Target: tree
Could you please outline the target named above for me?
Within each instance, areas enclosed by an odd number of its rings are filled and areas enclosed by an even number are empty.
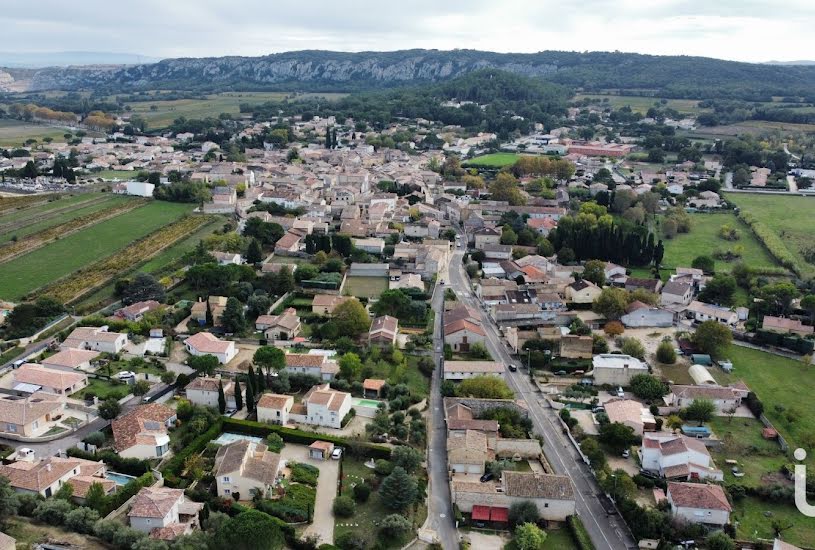
[[[531,501],[520,501],[518,502],[514,502],[510,507],[508,513],[508,520],[511,527],[515,527],[527,523],[537,523],[540,518],[540,514],[536,504]]]
[[[468,354],[472,359],[479,359],[490,360],[492,357],[484,343],[480,342],[474,342],[470,347]]]
[[[244,331],[246,327],[246,321],[243,310],[242,304],[234,297],[230,297],[227,302],[221,318],[221,323],[227,333],[240,333]]]
[[[365,307],[356,298],[352,298],[338,305],[334,310],[334,322],[337,328],[338,336],[347,336],[351,338],[356,338],[370,327],[371,322]]]
[[[628,304],[628,293],[623,289],[615,287],[609,287],[602,290],[601,294],[596,298],[593,304],[593,311],[604,316],[606,319],[613,320],[618,319],[624,314]]]
[[[726,274],[716,274],[706,283],[705,287],[699,295],[700,300],[709,303],[730,306],[733,302],[733,298],[736,288],[736,280],[732,275]]]
[[[670,340],[662,340],[657,348],[656,357],[659,362],[665,364],[674,364],[677,358],[674,346]]]
[[[279,434],[273,432],[269,434],[266,438],[266,443],[268,450],[275,453],[279,453],[285,447],[285,442]]]
[[[247,300],[247,311],[250,316],[255,317],[266,314],[268,311],[272,303],[271,298],[263,291],[252,294]]]
[[[727,534],[722,531],[716,531],[707,537],[705,541],[705,547],[709,550],[736,550],[736,544]]]
[[[484,375],[470,378],[459,383],[456,389],[456,395],[463,397],[470,397],[486,399],[510,399],[515,395],[507,385],[505,381],[499,377]]]
[[[224,414],[226,409],[226,397],[224,391],[222,380],[219,380],[218,393],[218,407],[220,414]]]
[[[369,498],[371,491],[370,486],[365,483],[357,483],[353,488],[354,499],[358,502],[366,502]]]
[[[73,509],[71,503],[63,499],[44,500],[38,504],[34,511],[34,517],[45,524],[56,525],[61,525],[64,523],[66,514]]]
[[[407,473],[412,473],[418,469],[421,464],[423,458],[421,453],[417,450],[408,446],[399,446],[394,448],[391,454],[391,460],[395,466],[402,467]]]
[[[606,464],[606,458],[605,454],[597,442],[595,438],[585,438],[580,444],[581,451],[589,460],[592,467],[595,471],[599,471],[603,469]]]
[[[215,534],[215,543],[217,548],[228,548],[232,550],[276,550],[284,548],[284,536],[276,521],[271,516],[256,510],[247,510],[228,520]]]
[[[732,340],[732,334],[729,328],[721,324],[714,320],[709,320],[701,323],[697,328],[693,338],[694,344],[699,351],[703,353],[709,354],[714,357],[720,357],[727,346],[729,346]]]
[[[145,380],[138,380],[133,386],[133,394],[137,396],[142,396],[149,392],[150,388],[150,384]]]
[[[356,510],[356,506],[354,500],[348,496],[340,496],[335,498],[332,508],[332,510],[335,516],[343,518],[347,518],[353,516]]]
[[[383,503],[388,508],[399,511],[404,511],[415,502],[418,494],[417,482],[415,478],[410,476],[402,467],[396,466],[393,470],[382,482],[379,492]]]
[[[658,399],[667,394],[668,388],[657,378],[648,374],[638,374],[631,378],[629,386],[634,395],[646,401],[653,401]]]
[[[700,426],[704,423],[710,421],[713,417],[716,411],[716,406],[711,400],[703,399],[695,399],[685,410],[685,417],[690,420],[694,420],[698,422]]]
[[[366,538],[360,533],[352,531],[347,531],[335,537],[334,542],[335,546],[343,550],[365,550],[368,548],[369,544]]]
[[[637,487],[629,474],[621,469],[617,469],[613,472],[599,478],[601,488],[613,498],[617,501],[623,500],[631,497],[636,492]]]
[[[692,262],[692,267],[696,269],[700,269],[706,274],[710,274],[714,272],[715,267],[714,260],[709,256],[703,256],[697,256]]]
[[[74,492],[73,487],[70,483],[64,483],[54,494],[54,498],[61,499],[66,501],[70,501],[73,496]]]
[[[344,379],[350,381],[356,380],[363,368],[363,364],[359,356],[356,353],[351,352],[343,354],[339,361],[340,376]]]
[[[402,536],[412,530],[412,525],[410,521],[402,515],[396,514],[391,514],[383,518],[380,524],[380,529],[385,536],[392,538],[397,538]]]
[[[584,270],[582,274],[582,278],[591,282],[601,287],[605,285],[605,267],[606,263],[600,260],[590,260],[585,263]]]
[[[253,238],[250,242],[247,248],[246,257],[247,263],[255,265],[261,263],[263,259],[263,252],[260,244],[257,239]]]
[[[507,245],[513,245],[517,244],[518,240],[518,234],[508,225],[503,227],[502,232],[500,239],[500,244]]]
[[[236,376],[234,384],[234,396],[236,405],[236,409],[239,411],[243,409],[243,398],[241,386],[240,381]]]
[[[98,411],[100,417],[106,420],[111,420],[115,418],[120,414],[121,410],[121,406],[116,399],[111,397],[105,400],[98,405]]]
[[[255,411],[255,407],[254,390],[252,384],[247,384],[246,391],[246,407],[248,412],[251,413]]]
[[[493,200],[500,201],[505,201],[514,206],[524,205],[526,200],[518,185],[516,178],[511,174],[507,172],[499,172],[494,181],[489,187],[489,191]]]
[[[260,368],[264,368],[268,377],[274,372],[276,373],[285,368],[286,364],[285,359],[285,355],[283,351],[273,346],[260,346],[253,355],[253,363]]]
[[[84,505],[85,506],[94,510],[101,514],[107,510],[108,500],[101,483],[97,482],[92,482],[86,494]]]
[[[767,313],[773,315],[785,315],[789,313],[792,300],[800,294],[797,288],[791,283],[787,281],[780,281],[763,286],[759,291],[757,297],[763,300],[762,304],[762,309]]]
[[[162,373],[160,377],[162,383],[169,385],[175,383],[177,377],[176,373],[168,370]]]
[[[810,315],[810,319],[811,323],[815,324],[815,294],[809,294],[801,298],[800,303],[800,307]]]
[[[189,357],[187,361],[188,366],[200,374],[211,375],[220,363],[217,357],[207,353],[206,355],[194,356]]]
[[[642,343],[638,339],[631,337],[633,338],[625,338],[622,346],[621,351],[625,354],[640,359],[644,359],[645,353],[645,349]]]
[[[99,512],[86,506],[79,507],[67,513],[64,518],[66,527],[75,532],[82,534],[93,534],[95,524],[100,518]]]
[[[517,526],[513,537],[513,541],[517,550],[542,550],[547,537],[546,533],[533,523],[525,523]]]
[[[128,305],[138,302],[152,300],[160,302],[164,301],[165,297],[165,287],[155,279],[152,275],[144,273],[138,273],[123,290],[121,294],[123,303]]]
[[[604,424],[600,428],[599,440],[618,454],[636,442],[637,438],[632,427],[617,422]]]

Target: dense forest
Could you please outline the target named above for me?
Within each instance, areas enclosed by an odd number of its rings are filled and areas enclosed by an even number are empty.
[[[725,98],[767,102],[772,96],[802,97],[811,102],[815,97],[815,66],[786,66],[744,63],[690,56],[658,56],[616,52],[571,52],[549,51],[525,54],[487,52],[472,50],[406,50],[390,52],[362,52],[296,51],[258,57],[235,57],[166,59],[156,63],[102,70],[94,67],[68,67],[33,70],[5,69],[9,76],[26,82],[29,91],[56,90],[91,90],[119,93],[158,89],[209,92],[240,90],[317,91],[359,91],[445,81],[482,68],[496,68],[535,78],[541,78],[584,91],[617,90],[622,93],[684,98]]]

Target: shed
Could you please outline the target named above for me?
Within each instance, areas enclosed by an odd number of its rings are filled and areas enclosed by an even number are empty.
[[[703,386],[714,386],[718,385],[706,367],[700,364],[694,364],[689,368],[689,373],[696,385]]]
[[[334,446],[332,443],[318,440],[309,445],[309,458],[320,460],[325,460],[329,458],[333,452]]]
[[[713,363],[711,356],[706,354],[692,354],[691,358],[694,364],[706,366],[711,366]]]

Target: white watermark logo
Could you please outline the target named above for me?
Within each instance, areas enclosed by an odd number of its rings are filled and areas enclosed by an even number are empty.
[[[815,506],[808,504],[806,496],[806,480],[807,482],[806,466],[802,464],[796,464],[794,476],[795,480],[795,485],[794,498],[797,509],[804,515],[811,518],[815,517]],[[801,462],[805,460],[807,456],[806,450],[799,448],[794,451],[794,457],[797,461]]]

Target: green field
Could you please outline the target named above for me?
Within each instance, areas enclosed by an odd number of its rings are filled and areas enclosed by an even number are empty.
[[[138,173],[137,171],[117,170],[105,170],[97,172],[91,172],[86,176],[93,178],[100,178],[106,180],[132,180]]]
[[[4,243],[10,240],[15,236],[21,238],[46,229],[65,223],[78,217],[105,210],[130,200],[126,197],[119,195],[108,195],[98,202],[88,201],[84,201],[77,203],[75,208],[59,213],[50,216],[47,211],[43,212],[36,216],[36,221],[32,219],[30,224],[6,232],[0,233],[0,244]],[[61,203],[58,200],[53,203],[49,203],[49,206]],[[82,205],[87,202],[93,203],[85,206]],[[66,202],[61,205],[66,206],[70,204]]]
[[[726,484],[736,483],[750,488],[781,481],[779,471],[782,466],[789,461],[777,442],[762,438],[763,424],[755,418],[727,417],[716,417],[708,425],[723,443],[722,449],[710,448],[711,453],[718,467],[724,471]],[[729,458],[738,460],[738,467],[745,475],[739,478],[735,477],[726,462]]]
[[[23,146],[26,140],[31,139],[36,139],[39,143],[43,143],[42,140],[47,137],[51,138],[56,142],[64,142],[64,134],[74,132],[66,127],[59,127],[42,125],[10,119],[0,119],[0,146],[6,147]],[[101,134],[95,132],[85,131],[90,136],[100,136]]]
[[[69,396],[75,399],[83,399],[87,393],[91,392],[98,397],[100,401],[110,397],[120,399],[126,396],[130,392],[129,387],[125,384],[117,381],[98,378],[90,378],[87,387]],[[112,373],[115,375],[117,371]]]
[[[342,97],[348,94],[325,93],[315,94],[298,94],[279,92],[230,92],[207,96],[207,99],[185,99],[162,101],[131,102],[127,104],[131,107],[130,114],[139,114],[147,121],[148,129],[155,129],[167,127],[177,118],[182,116],[191,119],[199,119],[209,117],[217,117],[222,113],[228,113],[235,116],[240,114],[239,106],[243,103],[258,104],[268,101],[278,101],[287,97],[291,98],[324,97],[330,100]]]
[[[78,205],[87,201],[95,199],[103,195],[100,193],[86,193],[88,194],[66,195],[42,195],[43,200],[47,200],[48,202],[34,206],[23,208],[7,214],[3,214],[0,223],[5,224],[11,222],[20,222],[31,219],[36,219],[41,215],[53,210],[73,205]]]
[[[815,199],[809,197],[735,193],[728,194],[726,198],[734,203],[742,210],[749,213],[775,231],[791,252],[796,256],[802,268],[806,269],[805,275],[812,276],[815,272],[815,266],[804,259],[803,251],[813,247],[815,230]]]
[[[763,246],[755,237],[750,229],[730,213],[719,214],[691,214],[691,232],[677,235],[672,239],[664,239],[665,253],[662,265],[668,268],[683,267],[690,267],[694,258],[701,255],[710,255],[715,248],[728,249],[740,244],[744,249],[742,260],[751,267],[777,267],[776,263]],[[725,224],[737,228],[741,236],[738,241],[726,241],[718,236],[719,228]],[[717,272],[729,272],[734,262],[729,263],[721,260],[715,260],[715,268]]]
[[[774,535],[773,523],[778,522],[791,527],[783,532],[783,540],[788,543],[807,548],[815,548],[815,518],[809,518],[800,513],[793,504],[770,502],[753,497],[746,497],[735,502],[731,519],[739,522],[737,530],[737,538],[741,540],[773,539]]]
[[[514,153],[493,153],[476,157],[465,162],[465,165],[477,167],[502,167],[514,164],[520,156]]]
[[[618,109],[626,106],[630,107],[632,111],[644,114],[652,107],[656,104],[662,105],[659,97],[648,97],[616,95],[578,94],[574,99],[578,101],[587,98],[594,100],[601,105],[607,105],[613,109]],[[681,113],[696,114],[707,110],[698,107],[699,100],[689,99],[667,99],[667,103],[664,106],[675,110]]]
[[[4,264],[0,272],[0,299],[17,300],[36,289],[93,262],[111,255],[121,248],[192,211],[192,205],[161,202],[152,202],[143,206],[70,235]]]
[[[348,276],[344,287],[343,288],[343,293],[351,296],[373,298],[377,298],[383,292],[388,289],[389,282],[387,277]]]

